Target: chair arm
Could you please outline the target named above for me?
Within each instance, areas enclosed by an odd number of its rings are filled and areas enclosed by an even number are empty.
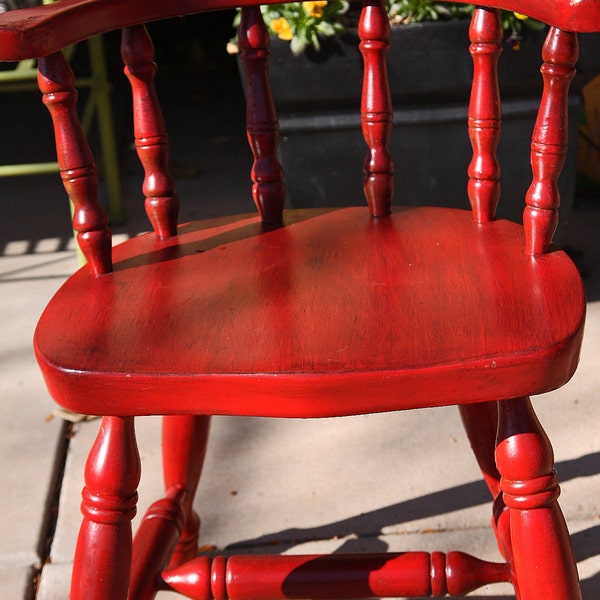
[[[72,44],[94,36],[127,26],[188,14],[255,4],[254,0],[176,0],[169,2],[162,0],[62,0],[54,3],[0,14],[0,61],[14,61],[45,56]],[[524,13],[531,17],[568,31],[589,32],[600,31],[600,2],[596,0],[552,0],[496,0],[479,4]],[[280,0],[262,0],[261,3],[275,3]],[[467,4],[469,0],[457,0]]]

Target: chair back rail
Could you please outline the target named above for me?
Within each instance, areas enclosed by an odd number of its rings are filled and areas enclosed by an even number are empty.
[[[180,0],[168,3],[161,0],[62,0],[58,3],[3,13],[0,18],[0,60],[16,61],[28,58],[35,58],[52,53],[73,43],[119,28],[187,14],[254,5],[254,0]],[[499,0],[491,2],[481,2],[477,5],[518,12],[563,30],[583,33],[600,31],[600,4],[595,0],[580,0],[574,3],[569,0]],[[261,4],[276,4],[280,0],[263,0]],[[28,44],[22,43],[26,35]],[[466,4],[469,0],[457,0]]]
[[[97,179],[94,163],[76,114],[72,72],[57,50],[95,34],[123,27],[122,54],[133,95],[136,148],[145,172],[143,188],[148,216],[158,237],[167,238],[176,233],[178,203],[174,183],[168,171],[168,139],[154,88],[153,46],[137,15],[144,14],[144,21],[241,4],[244,8],[238,36],[247,79],[247,134],[254,157],[251,174],[253,198],[265,224],[281,223],[285,192],[281,166],[277,155],[278,125],[268,79],[268,35],[258,7],[242,0],[233,4],[225,0],[183,0],[174,5],[146,0],[143,10],[136,11],[137,0],[124,3],[114,0],[66,0],[56,3],[6,14],[0,20],[0,59],[10,60],[41,56],[39,84],[57,131],[57,153],[63,181],[74,206],[73,222],[81,248],[95,274],[110,272],[110,236],[106,219],[97,200]],[[520,11],[551,24],[542,55],[543,94],[533,135],[531,155],[533,178],[525,199],[524,221],[527,254],[542,254],[549,248],[558,220],[559,196],[557,182],[566,155],[568,91],[577,58],[577,36],[569,28],[584,31],[600,29],[600,9],[598,3],[584,0],[573,7],[561,0],[552,3],[503,0],[484,4],[475,11],[470,30],[470,50],[475,64],[468,123],[473,155],[469,168],[468,193],[476,222],[482,223],[493,220],[500,195],[500,168],[496,155],[501,123],[501,106],[497,70],[503,36],[498,8]],[[364,191],[373,217],[389,214],[393,192],[393,161],[389,148],[392,125],[392,109],[386,65],[389,42],[389,25],[382,0],[365,0],[359,23],[360,50],[363,56],[364,72],[361,111],[362,127],[366,145]],[[61,27],[52,27],[59,19]]]

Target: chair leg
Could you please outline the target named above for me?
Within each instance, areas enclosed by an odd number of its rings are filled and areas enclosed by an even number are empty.
[[[164,416],[162,433],[164,482],[167,493],[172,488],[183,490],[181,502],[184,516],[184,527],[179,542],[171,559],[170,566],[172,568],[192,559],[197,552],[200,524],[200,519],[193,509],[193,502],[205,459],[210,426],[210,416],[184,416]]]
[[[141,470],[135,435],[133,418],[105,417],[86,464],[82,506],[83,518],[76,549],[71,588],[70,600],[126,600],[128,591],[132,548],[131,521],[136,510],[138,484]]]
[[[476,404],[459,406],[459,411],[464,427],[486,483],[493,497],[496,498],[500,492],[500,475],[496,467],[494,449],[495,451],[498,420],[498,407],[496,401]]]
[[[163,416],[163,460],[165,495],[149,507],[140,523],[133,541],[133,556],[129,592],[129,600],[151,600],[160,589],[160,574],[167,567],[174,568],[194,558],[197,550],[200,520],[193,510],[193,500],[203,466],[209,429],[210,418],[205,416],[184,416]]]
[[[459,406],[460,415],[470,443],[494,502],[492,522],[500,552],[507,562],[512,563],[512,553],[510,535],[509,513],[504,502],[500,486],[501,477],[496,466],[495,457],[495,451],[498,423],[498,402],[486,402],[476,404]]]
[[[532,408],[529,398],[517,398],[499,403],[498,431],[498,441],[496,449],[496,463],[501,474],[501,488],[510,513],[510,528],[514,561],[513,568],[518,597],[524,600],[536,600],[542,598],[550,600],[581,600],[581,595],[575,561],[566,525],[557,501],[560,491],[553,465],[554,460],[552,447]]]

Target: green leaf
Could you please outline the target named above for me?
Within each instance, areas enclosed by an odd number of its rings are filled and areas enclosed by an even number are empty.
[[[302,54],[306,47],[306,40],[299,37],[294,36],[290,42],[290,46],[291,52],[295,55]]]

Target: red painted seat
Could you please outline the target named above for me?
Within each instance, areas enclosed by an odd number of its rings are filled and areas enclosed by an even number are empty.
[[[421,208],[398,209],[384,219],[370,219],[367,208],[295,211],[285,215],[285,227],[263,230],[259,218],[251,215],[182,225],[178,236],[161,240],[151,233],[115,248],[113,274],[97,277],[84,268],[70,278],[47,307],[36,333],[36,350],[52,395],[65,407],[79,411],[84,395],[88,414],[106,414],[116,402],[123,415],[168,413],[237,414],[301,417],[341,415],[478,401],[547,391],[563,384],[575,370],[584,314],[583,291],[576,269],[562,251],[552,251],[538,261],[525,254],[522,227],[504,220],[478,226],[466,210]]]
[[[512,581],[519,599],[580,599],[577,574],[567,529],[556,500],[559,492],[550,443],[534,414],[528,396],[558,388],[575,373],[585,318],[584,287],[568,255],[551,244],[559,201],[556,183],[566,151],[566,100],[577,57],[576,31],[600,30],[600,6],[591,0],[578,3],[506,0],[476,10],[471,27],[471,50],[475,67],[468,126],[474,151],[468,189],[473,211],[444,208],[391,208],[393,163],[388,151],[392,112],[385,65],[389,24],[378,0],[366,0],[359,29],[366,72],[361,112],[366,146],[365,207],[283,211],[284,186],[277,156],[277,124],[266,73],[268,39],[257,8],[245,3],[239,38],[247,73],[248,135],[255,158],[253,196],[260,213],[177,225],[177,198],[167,168],[167,136],[152,83],[154,71],[152,47],[142,23],[155,19],[231,6],[226,0],[186,0],[172,4],[153,0],[62,0],[56,4],[7,15],[0,20],[0,60],[40,57],[40,88],[54,121],[61,174],[74,207],[74,225],[88,262],[62,286],[43,313],[35,335],[35,351],[52,397],[67,409],[105,417],[87,464],[82,509],[84,515],[74,566],[71,598],[151,598],[160,589],[172,589],[193,598],[273,598],[459,595],[488,582]],[[192,504],[205,452],[210,415],[324,417],[450,405],[457,405],[494,501],[494,528],[506,563],[487,563],[458,552],[336,556],[196,557],[199,523]],[[112,248],[107,223],[97,201],[95,167],[77,120],[72,75],[58,51],[67,44],[123,27],[123,57],[133,92],[136,145],[145,170],[146,208],[155,231]],[[544,89],[532,142],[532,183],[524,201],[524,225],[493,218],[499,195],[499,168],[495,154],[501,123],[496,68],[503,38],[497,7],[524,12],[551,25],[542,58]],[[140,470],[132,417],[163,414],[166,495],[151,506],[131,544],[131,525]]]

